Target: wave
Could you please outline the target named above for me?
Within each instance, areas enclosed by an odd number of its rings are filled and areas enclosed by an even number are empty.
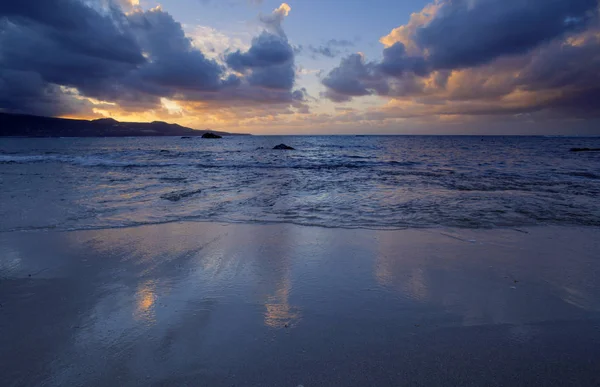
[[[102,230],[128,228],[166,224],[192,222],[228,224],[254,224],[258,225],[281,224],[288,224],[306,227],[312,227],[357,230],[376,230],[387,231],[411,229],[434,229],[447,228],[470,229],[514,229],[520,227],[559,226],[570,227],[600,227],[600,221],[596,218],[576,219],[551,219],[543,218],[518,221],[505,221],[453,219],[446,219],[441,222],[414,222],[406,220],[389,223],[346,221],[331,221],[331,219],[310,219],[306,217],[270,219],[261,219],[251,218],[241,219],[224,216],[211,216],[199,215],[197,216],[181,216],[161,219],[141,221],[116,222],[95,224],[33,226],[0,228],[0,233],[11,232],[37,232],[62,231]]]
[[[188,179],[185,177],[161,177],[157,179],[165,182],[186,182]]]
[[[0,164],[19,164],[32,163],[52,161],[56,161],[56,156],[33,155],[29,156],[24,156],[9,154],[2,154],[0,157]]]
[[[196,164],[196,167],[201,168],[232,169],[296,169],[307,170],[348,169],[371,168],[371,169],[383,167],[413,167],[421,164],[421,163],[409,161],[402,162],[396,161],[391,161],[373,162],[363,161],[361,162],[334,162],[317,164],[291,163],[286,164],[264,163],[227,164]]]
[[[186,190],[175,191],[164,194],[160,196],[163,199],[168,200],[174,202],[180,201],[182,199],[198,194],[202,192],[203,191],[199,189],[197,190],[190,190],[186,191]]]
[[[132,168],[155,167],[184,166],[195,166],[199,168],[244,169],[302,169],[311,170],[334,169],[375,168],[386,167],[411,167],[420,165],[422,163],[411,161],[369,161],[375,157],[363,156],[341,156],[345,158],[357,161],[314,163],[298,162],[278,163],[279,160],[265,163],[235,163],[231,164],[223,163],[216,164],[210,163],[195,163],[196,157],[180,157],[180,154],[163,152],[163,160],[149,161],[144,160],[136,161],[109,158],[104,156],[73,156],[50,153],[35,155],[0,154],[0,164],[50,163],[54,162],[89,167],[113,167]],[[180,159],[180,162],[173,162],[173,159]],[[128,154],[121,157],[126,158]]]
[[[569,172],[571,173],[566,173],[566,175],[570,176],[587,178],[592,179],[600,179],[600,175],[589,172]]]
[[[50,163],[54,162],[91,167],[121,167],[125,168],[146,167],[156,167],[173,166],[182,165],[179,163],[152,162],[142,162],[122,161],[104,157],[94,156],[72,156],[45,154],[43,155],[8,155],[4,154],[0,156],[0,164],[19,164],[42,163]]]

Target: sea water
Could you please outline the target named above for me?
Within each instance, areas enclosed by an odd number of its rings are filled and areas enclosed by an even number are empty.
[[[390,229],[420,227],[450,227],[483,228],[543,225],[600,225],[600,152],[569,152],[574,147],[600,148],[600,138],[550,137],[405,136],[246,136],[215,140],[172,137],[120,138],[0,138],[0,231],[52,229],[64,230],[120,227],[179,221],[257,222],[262,223],[280,222],[329,227]],[[278,143],[285,143],[297,150],[272,150]]]

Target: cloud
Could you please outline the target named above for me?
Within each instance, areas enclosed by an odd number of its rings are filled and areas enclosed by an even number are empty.
[[[222,85],[222,79],[225,69],[214,60],[208,58],[199,50],[194,48],[190,39],[186,37],[181,24],[175,21],[171,15],[159,9],[154,9],[146,12],[136,12],[130,15],[128,19],[132,30],[136,33],[146,56],[147,62],[139,68],[135,75],[142,82],[156,85],[163,94],[171,95],[181,90],[217,91]]]
[[[185,32],[183,26],[160,7],[143,10],[136,1],[114,0],[47,0],[43,2],[25,0],[17,2],[0,2],[0,110],[48,115],[105,114],[109,111],[119,112],[123,115],[165,110],[165,101],[205,104],[213,109],[219,106],[280,104],[284,107],[299,107],[303,102],[292,89],[295,82],[294,53],[281,27],[282,20],[291,9],[283,3],[265,22],[267,31],[255,38],[247,51],[228,52],[237,45],[225,48],[220,54],[208,56]],[[219,58],[228,58],[224,64]],[[267,32],[274,28],[278,33]]]
[[[421,54],[421,50],[417,45],[413,38],[415,35],[417,30],[428,24],[433,18],[445,2],[440,1],[436,1],[436,3],[426,5],[420,12],[412,13],[408,23],[394,29],[387,35],[381,38],[380,42],[386,46],[391,46],[398,41],[404,45],[408,53],[412,55]]]
[[[397,42],[383,50],[383,59],[377,67],[384,73],[391,76],[400,76],[407,72],[410,72],[420,76],[426,75],[429,73],[428,64],[424,58],[420,56],[408,56],[404,44]]]
[[[293,65],[284,64],[280,65],[272,66],[265,68],[254,69],[248,77],[248,79],[251,85],[264,87],[274,89],[286,89],[290,90],[294,86],[295,78],[295,70]]]
[[[48,0],[41,3],[33,0],[26,0],[18,2],[1,2],[0,7],[0,68],[5,74],[18,71],[31,82],[26,82],[22,85],[13,82],[4,84],[11,90],[4,89],[3,93],[48,95],[49,90],[59,100],[60,89],[58,85],[80,88],[94,89],[94,86],[108,84],[134,70],[146,62],[139,44],[119,8],[113,5],[100,11],[79,1],[71,0]],[[11,110],[24,110],[38,106],[29,104],[21,107],[14,106],[14,100]],[[50,105],[44,104],[45,108],[38,111],[46,114]],[[61,114],[63,109],[56,105],[56,114]],[[32,90],[33,85],[37,85],[38,91]],[[100,1],[93,4],[100,8]]]
[[[281,37],[285,38],[285,32],[283,31],[282,24],[283,20],[290,14],[291,8],[287,3],[282,3],[279,7],[274,10],[271,14],[267,15],[261,15],[260,19],[270,33],[277,35]]]
[[[138,0],[117,0],[122,9],[127,12],[130,12],[139,7],[140,7],[140,1]]]
[[[557,0],[553,1],[541,0],[479,0],[475,1],[460,0],[442,2],[435,16],[426,24],[417,29],[413,39],[420,48],[428,52],[428,60],[435,69],[456,69],[488,63],[501,56],[525,53],[541,44],[562,36],[567,33],[584,28],[592,12],[599,6],[597,0]]]
[[[78,99],[66,92],[56,85],[46,83],[39,74],[33,72],[14,70],[0,69],[0,111],[6,111],[25,114],[30,113],[35,113],[41,115],[71,115],[81,113],[92,114],[92,104]]]
[[[13,50],[17,45],[28,44],[33,48],[56,49],[74,55],[134,65],[144,62],[134,35],[128,30],[119,10],[112,6],[101,12],[79,1],[71,0],[51,0],[40,2],[33,0],[24,0],[16,2],[1,2],[0,7],[0,15],[3,34],[11,34],[10,38],[20,37],[33,39],[35,41],[12,41],[8,38],[3,36],[3,45],[10,44]]]
[[[293,49],[285,38],[265,31],[252,41],[251,47],[245,53],[238,50],[226,56],[226,63],[233,69],[242,73],[245,69],[252,68],[259,68],[285,64],[293,61],[294,57]]]
[[[330,39],[325,43],[319,46],[310,45],[307,47],[313,58],[315,58],[318,56],[323,56],[327,57],[332,58],[336,57],[345,52],[350,47],[354,47],[354,42],[349,40],[341,39]]]
[[[202,52],[208,57],[214,59],[220,59],[228,51],[245,50],[249,49],[252,37],[249,33],[228,33],[206,26],[197,25],[195,26],[184,26],[185,33],[192,41],[193,46]]]
[[[600,60],[600,36],[596,0],[551,1],[487,0],[441,0],[412,15],[408,23],[395,29],[380,40],[385,46],[381,60],[370,62],[360,55],[354,54],[347,57],[321,81],[327,90],[322,95],[336,102],[347,101],[355,97],[375,95],[391,98],[390,103],[381,109],[383,116],[392,118],[425,117],[429,115],[458,116],[510,115],[532,113],[566,117],[596,117],[600,109],[599,95],[600,78],[596,69]]]
[[[227,55],[225,61],[229,67],[239,73],[243,73],[250,85],[270,89],[292,90],[295,82],[295,55],[294,51],[281,27],[281,23],[284,17],[288,15],[291,9],[287,4],[283,3],[280,7],[274,10],[270,17],[261,16],[261,19],[268,28],[252,41],[250,48],[244,52],[238,50]]]
[[[369,95],[374,93],[381,94],[386,94],[388,90],[387,82],[375,70],[376,64],[366,62],[362,54],[352,54],[343,59],[338,67],[332,70],[321,82],[328,88],[325,96],[332,100],[339,102],[348,100],[352,97]]]

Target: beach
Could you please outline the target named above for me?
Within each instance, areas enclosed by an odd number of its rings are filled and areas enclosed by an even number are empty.
[[[600,387],[600,0],[265,1],[261,0],[0,0],[0,387],[417,387]]]
[[[346,229],[280,224],[242,224],[215,222],[176,222],[135,227],[68,231],[21,231],[0,233],[0,382],[1,386],[68,385],[105,386],[415,386],[455,385],[468,386],[600,386],[600,260],[600,229],[596,227],[555,226],[479,229],[445,227],[397,230]]]

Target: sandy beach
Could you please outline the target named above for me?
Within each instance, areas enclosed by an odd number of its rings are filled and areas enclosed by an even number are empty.
[[[459,385],[464,386],[600,386],[600,260],[600,228],[542,227],[511,229],[416,229],[388,231],[338,229],[277,224],[267,225],[181,222],[130,228],[63,232],[9,232],[0,234],[0,385],[5,386],[113,385],[242,386],[413,386]]]

